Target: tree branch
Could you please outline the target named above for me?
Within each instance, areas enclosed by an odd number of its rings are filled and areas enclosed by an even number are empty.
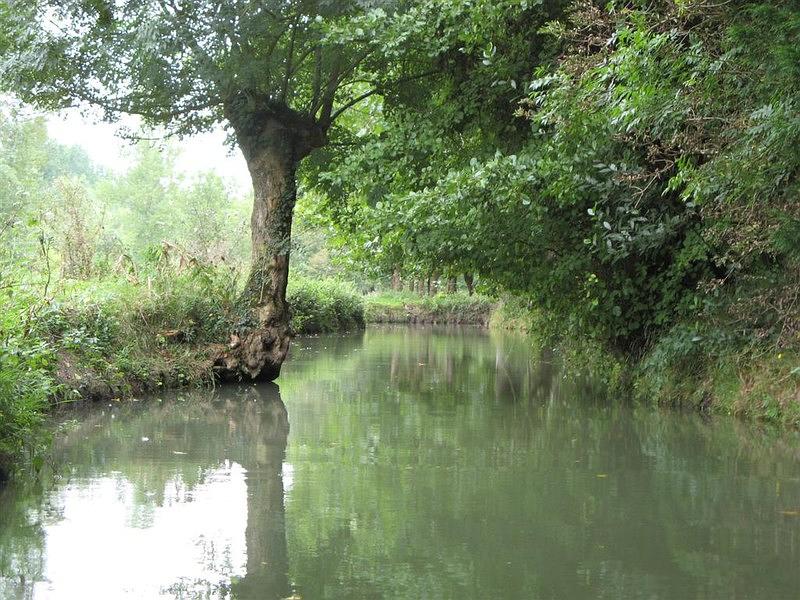
[[[287,51],[286,66],[286,70],[284,78],[283,87],[281,91],[281,102],[285,103],[288,94],[290,81],[293,71],[293,59],[298,26],[299,26],[300,14],[298,13],[291,27],[291,34],[289,44]]]
[[[381,92],[383,88],[375,88],[358,96],[347,103],[331,114],[330,119],[331,124],[344,112],[366,99]]]
[[[362,101],[376,94],[381,93],[392,87],[396,86],[400,84],[437,74],[439,70],[433,70],[409,76],[396,80],[385,86],[374,88],[358,96],[351,100],[331,114],[329,118],[329,124],[331,124],[342,114]]]

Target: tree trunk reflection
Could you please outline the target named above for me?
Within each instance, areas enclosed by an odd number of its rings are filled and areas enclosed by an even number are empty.
[[[242,433],[241,439],[251,442],[240,447],[241,451],[240,462],[247,471],[247,522],[246,535],[247,557],[246,576],[232,587],[234,598],[245,599],[256,598],[265,600],[283,598],[292,595],[288,577],[288,562],[285,520],[284,491],[282,469],[289,430],[288,414],[276,384],[254,387],[249,389],[242,410],[242,418],[238,424]]]

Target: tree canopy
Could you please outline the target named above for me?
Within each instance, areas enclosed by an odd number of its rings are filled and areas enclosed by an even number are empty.
[[[620,356],[642,356],[659,340],[667,355],[718,351],[734,340],[748,344],[755,327],[761,338],[789,345],[799,327],[789,307],[797,289],[797,189],[798,103],[797,38],[800,20],[796,2],[716,2],[571,2],[553,6],[541,21],[533,23],[530,12],[507,13],[490,35],[485,58],[465,71],[450,71],[450,79],[418,96],[406,96],[360,139],[359,146],[319,177],[329,199],[320,206],[338,226],[341,244],[357,259],[384,273],[398,265],[409,274],[434,270],[475,271],[490,290],[523,296],[545,317],[542,327],[561,336],[566,331],[591,338]],[[523,52],[525,41],[540,40],[539,53]]]
[[[177,134],[191,133],[221,123],[240,103],[257,102],[309,119],[326,131],[342,111],[394,81],[427,73],[417,70],[446,49],[454,34],[449,28],[460,25],[474,3],[458,0],[445,3],[392,0],[320,0],[211,2],[200,0],[162,0],[117,2],[75,0],[29,3],[11,0],[1,10],[0,50],[5,58],[0,69],[3,86],[27,100],[52,109],[78,104],[99,106],[111,120],[123,113],[141,116],[146,125],[160,125]],[[518,1],[501,3],[492,11],[501,11],[505,5],[525,4]]]

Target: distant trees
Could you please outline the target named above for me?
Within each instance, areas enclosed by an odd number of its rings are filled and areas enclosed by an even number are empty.
[[[248,198],[234,195],[218,175],[207,173],[188,178],[175,171],[173,149],[162,150],[143,142],[135,147],[130,169],[123,173],[107,173],[90,161],[83,149],[61,145],[48,137],[44,119],[10,115],[0,122],[0,278],[2,286],[14,280],[32,283],[48,261],[52,274],[59,273],[63,279],[82,279],[113,274],[127,256],[130,261],[141,263],[158,253],[165,242],[180,250],[186,257],[204,264],[225,264],[239,268],[244,265],[249,247],[245,235]]]

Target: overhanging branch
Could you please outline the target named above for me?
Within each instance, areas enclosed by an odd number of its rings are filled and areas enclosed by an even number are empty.
[[[338,117],[364,100],[374,95],[385,92],[387,90],[400,84],[438,74],[439,70],[432,70],[422,73],[413,75],[398,79],[384,86],[374,88],[352,99],[332,113],[329,119],[328,125],[332,124]]]

